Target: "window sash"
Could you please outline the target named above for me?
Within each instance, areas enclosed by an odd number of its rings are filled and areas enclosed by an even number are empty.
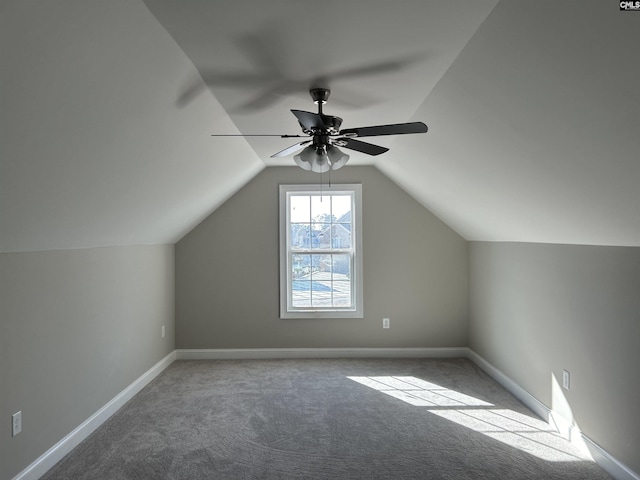
[[[354,282],[355,253],[347,251],[328,251],[325,253],[320,253],[316,250],[301,251],[289,252],[287,260],[287,269],[289,273],[287,277],[287,311],[292,312],[296,311],[303,312],[329,312],[340,311],[351,312],[356,311],[356,290]],[[296,280],[291,273],[294,265],[293,257],[307,255],[312,256],[324,256],[333,254],[341,256],[348,256],[349,260],[348,262],[350,275],[348,280],[334,280],[334,272],[332,261],[331,279],[321,278],[321,275],[315,280],[313,270],[311,271],[309,280]],[[295,306],[294,282],[307,282],[310,284],[309,293],[309,306]],[[326,306],[322,306],[319,301],[314,304],[314,285],[317,285],[316,289],[321,290],[322,286],[329,288],[330,305]],[[334,294],[335,290],[335,284],[339,284],[348,283],[349,298],[348,305],[340,306],[340,298],[346,298],[343,296]],[[327,295],[318,294],[320,298],[326,298]],[[325,285],[329,283],[330,286]]]

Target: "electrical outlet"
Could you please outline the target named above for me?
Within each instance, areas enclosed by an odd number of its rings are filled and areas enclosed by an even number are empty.
[[[570,372],[566,370],[563,370],[562,382],[563,386],[564,389],[569,390],[570,388]]]
[[[387,329],[390,328],[390,319],[388,318],[383,318],[383,328]]]
[[[165,338],[165,326],[162,326],[161,329],[161,337],[164,338]]]
[[[12,415],[12,436],[14,437],[20,433],[21,433],[22,429],[22,412],[20,411]]]

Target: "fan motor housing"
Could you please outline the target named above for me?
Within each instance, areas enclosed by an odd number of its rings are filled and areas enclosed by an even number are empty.
[[[334,135],[338,134],[343,120],[340,117],[321,114],[320,116],[322,120],[323,124],[323,128],[317,128],[307,129],[300,122],[300,126],[302,127],[303,132],[309,135]]]
[[[323,122],[326,127],[327,133],[332,134],[336,134],[339,132],[343,119],[339,117],[335,116],[325,115],[321,115]]]

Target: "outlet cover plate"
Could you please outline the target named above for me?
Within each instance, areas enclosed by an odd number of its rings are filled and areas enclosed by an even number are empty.
[[[22,412],[20,411],[12,415],[12,436],[14,437],[20,433],[21,433],[22,429]]]

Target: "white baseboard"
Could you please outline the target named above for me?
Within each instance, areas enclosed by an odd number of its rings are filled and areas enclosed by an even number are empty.
[[[590,439],[574,424],[565,419],[559,414],[548,407],[520,386],[501,371],[471,349],[467,349],[467,357],[477,365],[536,414],[556,428],[567,438],[572,442],[588,452],[596,463],[616,480],[640,480],[640,476],[621,463]]]
[[[100,426],[128,401],[132,398],[165,369],[176,359],[175,349],[138,378],[104,406],[58,442],[33,462],[24,470],[12,479],[14,480],[37,480]]]
[[[537,415],[549,423],[551,419],[549,408],[521,387],[500,370],[495,367],[486,360],[471,349],[467,349],[467,357],[518,399]]]
[[[228,359],[276,359],[323,358],[456,358],[467,357],[468,347],[453,347],[451,348],[268,348],[246,349],[182,349],[176,350],[177,360],[205,360]]]
[[[594,442],[583,434],[582,433],[582,438],[594,461],[612,476],[615,480],[640,480],[640,475],[619,462],[607,452]]]

